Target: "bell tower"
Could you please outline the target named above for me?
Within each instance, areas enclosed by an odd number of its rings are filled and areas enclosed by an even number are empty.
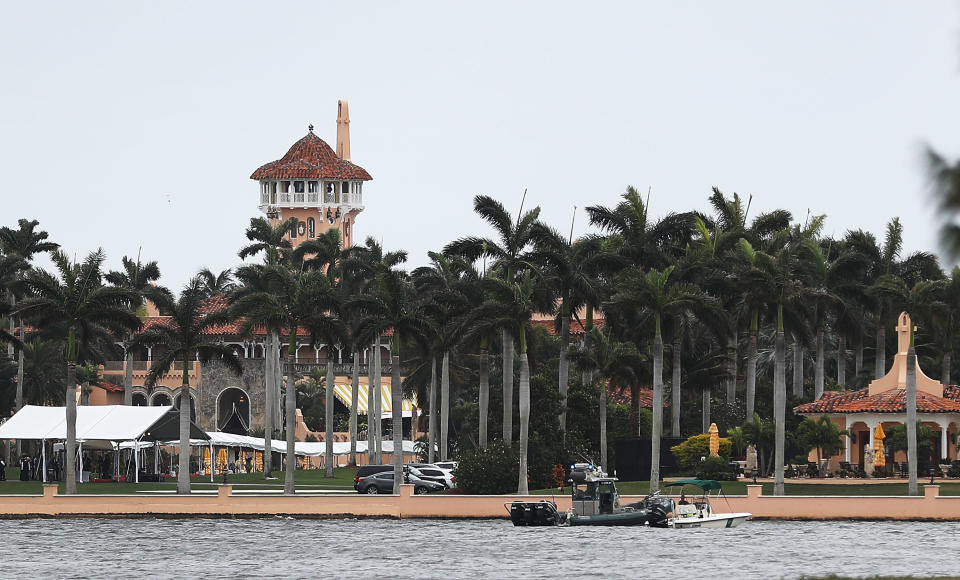
[[[350,161],[350,144],[348,103],[342,99],[338,104],[336,152],[324,141],[314,134],[313,124],[309,125],[307,135],[292,145],[282,158],[259,167],[250,177],[260,185],[260,208],[274,224],[293,217],[298,220],[297,226],[288,235],[294,247],[333,228],[340,229],[343,248],[349,247],[353,244],[355,218],[363,209],[363,183],[373,179],[366,170]]]

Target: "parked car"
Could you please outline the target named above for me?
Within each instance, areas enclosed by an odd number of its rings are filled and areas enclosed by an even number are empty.
[[[388,471],[392,473],[393,469],[393,465],[365,465],[359,467],[357,473],[355,474],[354,481],[355,487],[360,481],[360,480],[371,475]]]
[[[411,467],[419,471],[419,478],[444,484],[449,489],[456,487],[456,480],[451,471],[439,467],[434,464],[411,464]]]
[[[384,493],[389,494],[393,493],[394,471],[384,471],[363,478],[356,482],[354,487],[359,493],[374,494]],[[445,485],[434,482],[423,480],[412,474],[405,474],[404,481],[415,486],[414,493],[420,495],[435,491],[441,491],[445,489]]]
[[[443,461],[441,462],[436,462],[432,464],[439,468],[447,470],[451,472],[458,466],[458,462],[454,461]]]

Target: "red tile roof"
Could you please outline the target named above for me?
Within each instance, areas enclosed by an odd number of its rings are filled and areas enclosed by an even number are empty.
[[[547,319],[536,319],[531,321],[533,325],[546,328],[550,335],[555,336],[559,334],[557,330],[557,324],[555,320]],[[571,336],[578,336],[585,333],[583,323],[572,318],[569,327],[569,332]],[[605,322],[602,318],[593,320],[594,327],[600,329],[604,328]]]
[[[828,391],[817,401],[800,405],[794,408],[794,412],[800,414],[863,413],[906,413],[905,389],[895,389],[870,396],[868,387],[855,391]],[[947,396],[941,398],[925,392],[917,391],[917,411],[923,413],[960,412],[960,403]],[[943,394],[957,396],[960,392],[957,387],[947,387]]]
[[[250,178],[255,180],[268,179],[316,179],[325,178],[371,180],[372,178],[366,170],[346,160],[339,158],[330,146],[311,132],[291,147],[283,158],[266,164],[254,171]]]
[[[609,391],[608,398],[611,403],[618,404],[630,404],[630,387],[625,386],[621,387],[617,387]],[[638,396],[640,407],[651,409],[653,408],[653,390],[648,388],[640,388]],[[665,399],[662,406],[667,407],[669,403]]]
[[[118,385],[102,380],[95,383],[91,383],[91,387],[97,387],[110,392],[125,392],[125,387]]]

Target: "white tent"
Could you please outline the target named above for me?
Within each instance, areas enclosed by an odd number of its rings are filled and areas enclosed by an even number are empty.
[[[264,451],[264,438],[246,436],[220,432],[206,432],[210,440],[192,439],[191,446],[236,447],[250,448],[259,451]],[[295,442],[295,454],[299,456],[321,456],[325,454],[326,442]],[[350,451],[350,442],[333,442],[334,455],[348,455]],[[271,448],[273,452],[286,453],[286,440],[271,440]],[[402,447],[404,453],[415,453],[415,441],[403,440]],[[384,453],[393,453],[393,440],[384,440],[382,446]],[[367,453],[367,441],[357,441],[357,453]],[[163,443],[166,445],[179,446],[179,440],[174,440]]]

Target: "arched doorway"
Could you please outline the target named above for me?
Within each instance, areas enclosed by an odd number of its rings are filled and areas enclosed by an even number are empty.
[[[247,435],[249,431],[250,410],[249,397],[243,390],[235,387],[229,387],[220,393],[217,403],[217,427],[219,431],[242,435]]]
[[[196,422],[196,417],[195,404],[192,396],[189,397],[190,407],[190,419],[192,422]],[[180,408],[181,396],[177,395],[175,399],[175,405],[178,409]]]
[[[147,398],[145,394],[137,392],[132,394],[132,406],[148,406]]]
[[[168,394],[164,393],[158,393],[153,396],[151,402],[151,406],[171,406],[172,402]]]

